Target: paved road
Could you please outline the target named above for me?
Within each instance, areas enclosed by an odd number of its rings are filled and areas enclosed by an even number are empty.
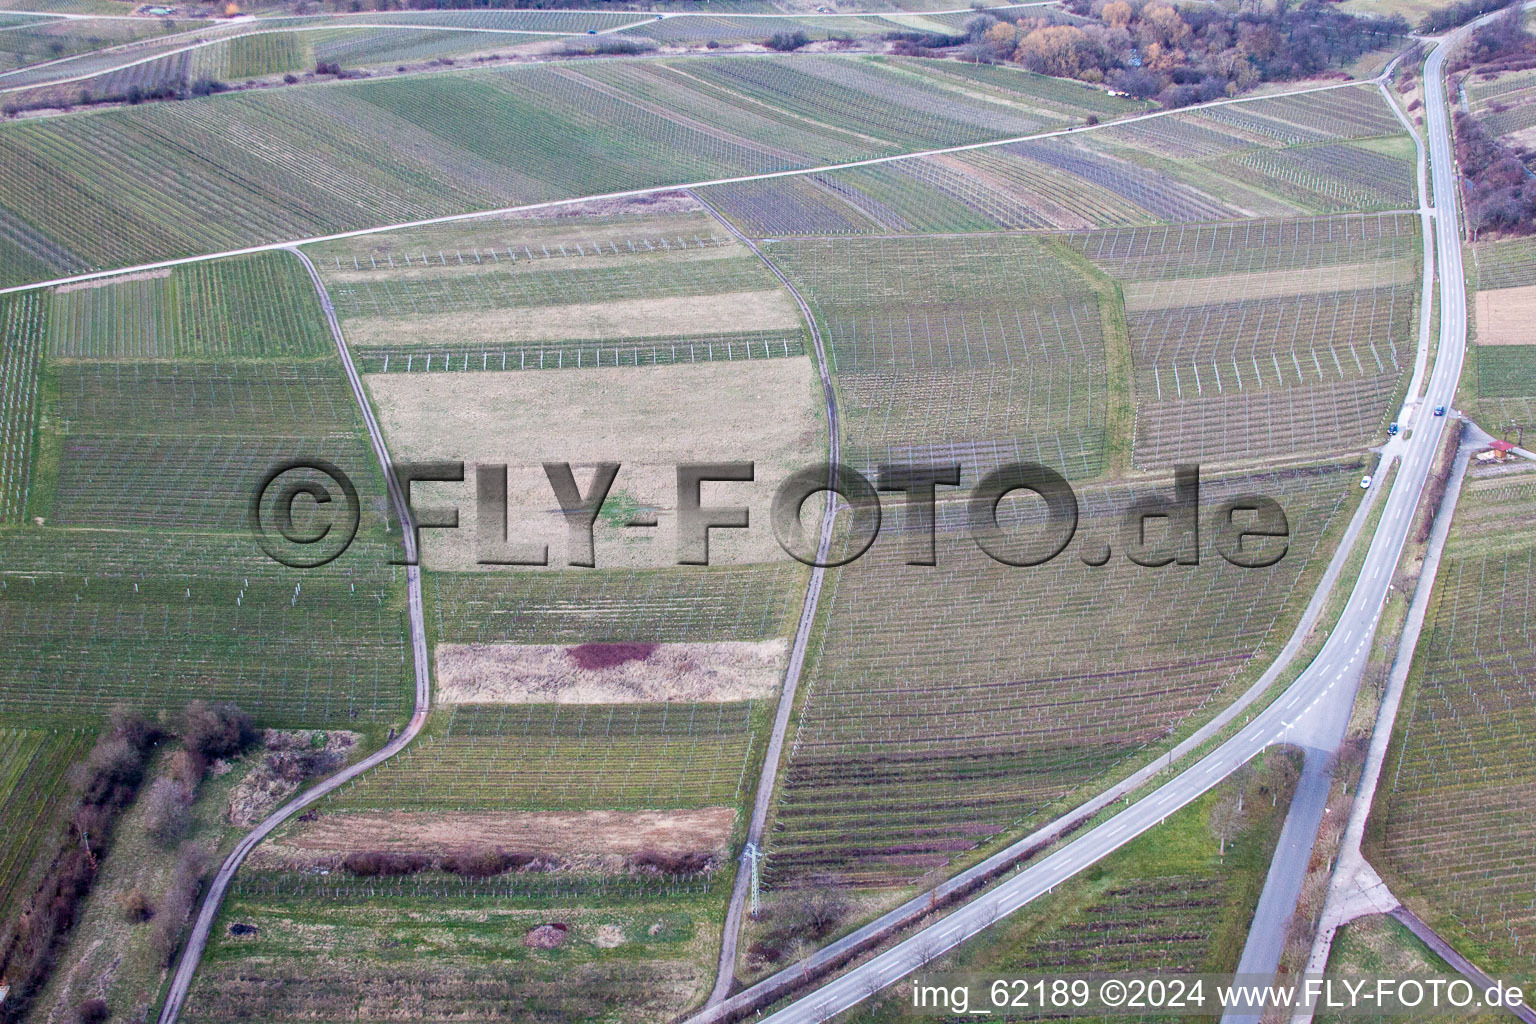
[[[1234,736],[1170,782],[1072,842],[1025,868],[949,915],[764,1019],[775,1024],[818,1022],[855,1005],[1068,879],[1162,821],[1166,816],[1193,801],[1270,744],[1282,742],[1332,751],[1341,736],[1385,597],[1447,420],[1431,414],[1433,405],[1449,405],[1461,370],[1466,335],[1465,302],[1460,246],[1441,243],[1437,253],[1441,281],[1456,283],[1442,292],[1439,353],[1422,402],[1410,419],[1411,440],[1398,437],[1384,449],[1384,459],[1400,458],[1398,472],[1356,582],[1340,618],[1316,658],[1287,690]],[[1432,51],[1426,71],[1428,125],[1434,198],[1442,240],[1459,238],[1455,184],[1442,79],[1445,47]]]
[[[1430,53],[1425,66],[1426,131],[1431,155],[1433,207],[1425,221],[1433,220],[1440,239],[1438,272],[1441,285],[1441,348],[1425,401],[1412,406],[1414,384],[1410,386],[1408,412],[1414,435],[1411,444],[1398,440],[1387,446],[1387,450],[1405,454],[1403,466],[1416,459],[1411,493],[1416,504],[1422,481],[1417,466],[1427,476],[1448,419],[1432,416],[1433,406],[1450,406],[1463,357],[1466,337],[1465,292],[1461,256],[1458,196],[1443,76],[1445,56],[1471,29],[1470,25],[1446,37]],[[1278,967],[1284,941],[1323,817],[1323,806],[1332,783],[1332,770],[1317,770],[1304,776],[1284,829],[1305,844],[1277,850],[1237,972],[1242,974],[1272,976]],[[1323,769],[1344,738],[1362,665],[1348,669],[1348,687],[1342,686],[1314,715],[1307,750],[1308,764]],[[1378,563],[1370,571],[1381,571],[1389,581],[1403,542],[1399,538],[1389,563]],[[1222,1019],[1229,1024],[1258,1024],[1258,1013],[1230,1013]],[[1420,323],[1429,323],[1431,293],[1426,288]],[[1402,523],[1403,537],[1414,514],[1410,507]],[[1432,584],[1433,568],[1426,563],[1427,583]],[[1385,585],[1376,608],[1385,601]],[[1456,376],[1445,375],[1453,366]],[[1419,363],[1428,355],[1421,350]]]
[[[1278,967],[1319,832],[1327,812],[1327,801],[1333,782],[1333,755],[1343,738],[1363,664],[1353,672],[1348,693],[1341,687],[1330,699],[1327,727],[1321,724],[1313,743],[1303,748],[1304,764],[1236,970],[1240,975],[1272,977]],[[1430,204],[1426,149],[1413,126],[1390,96],[1386,83],[1400,56],[1384,72],[1377,88],[1412,138],[1416,148],[1423,254],[1419,341],[1412,375],[1398,419],[1405,422],[1416,407],[1428,361],[1435,275],[1433,267],[1436,212]],[[1262,1013],[1232,1012],[1222,1019],[1229,1024],[1259,1024]],[[1376,475],[1384,476],[1389,468],[1385,455]]]
[[[760,849],[767,816],[771,808],[776,776],[802,670],[806,649],[815,618],[825,574],[824,568],[813,567],[785,674],[775,720],[765,755],[745,843]],[[694,196],[724,228],[754,253],[774,274],[797,302],[812,337],[814,353],[823,389],[828,434],[829,462],[836,466],[840,460],[840,438],[838,409],[820,328],[807,302],[782,271],[762,251],[707,202]],[[751,866],[744,857],[737,874],[723,929],[716,983],[707,1002],[716,1005],[726,999],[735,983],[735,967],[743,912],[750,889]],[[817,562],[827,562],[833,535],[836,505],[830,501],[826,504],[817,547]]]
[[[802,984],[807,976],[816,976],[888,934],[916,922],[978,882],[991,878],[1049,845],[1128,794],[1137,791],[1230,726],[1260,699],[1289,667],[1310,636],[1381,491],[1374,487],[1357,509],[1290,639],[1277,657],[1247,691],[1167,753],[1115,783],[1082,804],[1012,844],[847,935],[718,1004],[709,1004],[687,1020],[686,1024],[712,1024]]]
[[[173,976],[158,1024],[174,1024],[183,1006],[227,889],[246,856],[275,828],[321,798],[404,749],[419,732],[426,720],[430,701],[430,679],[419,569],[415,564],[407,567],[408,602],[415,680],[414,710],[408,725],[396,738],[379,750],[282,805],[239,842],[220,867],[206,893],[185,950]],[[396,518],[401,522],[408,561],[416,561],[416,543],[409,509],[396,479],[380,427],[370,407],[341,332],[331,300],[309,257],[295,249],[293,254],[303,262],[315,286],[344,367],[365,420],[372,444],[384,473]]]
[[[1442,553],[1471,453],[1479,445],[1470,429],[1463,436],[1426,548],[1422,569],[1407,611],[1404,627],[1384,689],[1371,740],[1336,858],[1336,864],[1305,971],[1310,974],[1321,974],[1326,969],[1332,942],[1339,926],[1365,913],[1389,911],[1398,903],[1362,856],[1361,845],[1407,678],[1426,616]],[[1312,1008],[1301,1008],[1293,1016],[1290,1024],[1308,1024],[1313,1018]]]
[[[80,274],[0,288],[0,295],[193,264],[215,259],[289,249],[324,242],[360,237],[406,229],[489,218],[542,209],[556,209],[594,201],[642,197],[670,192],[796,176],[823,174],[845,169],[860,168],[925,157],[987,149],[1022,142],[1083,133],[1222,106],[1235,105],[1359,86],[1360,82],[1337,82],[1294,90],[1219,100],[1172,110],[1161,110],[1105,122],[1010,137],[802,168],[646,187],[468,212],[374,226],[304,238],[279,241]]]

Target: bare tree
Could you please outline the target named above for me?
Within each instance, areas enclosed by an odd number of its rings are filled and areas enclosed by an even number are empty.
[[[1229,793],[1221,798],[1212,809],[1209,818],[1209,826],[1214,837],[1218,839],[1220,846],[1220,854],[1224,856],[1226,843],[1234,837],[1240,826],[1242,815],[1237,794]]]

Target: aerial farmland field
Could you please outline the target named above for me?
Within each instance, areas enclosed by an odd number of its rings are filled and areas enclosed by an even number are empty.
[[[553,1024],[779,1024],[1014,1015],[953,978],[1286,979],[1324,967],[1522,984],[1534,947],[1528,817],[1530,477],[1522,430],[1536,427],[1536,203],[1527,144],[1536,40],[1518,14],[1475,2],[1379,14],[1338,5],[1061,0],[958,8],[912,0],[601,0],[569,7],[250,0],[219,5],[53,0],[0,11],[0,1024],[526,1021]],[[1081,1002],[1045,1017],[1101,1020],[1113,1007]]]
[[[1521,684],[1533,649],[1527,626],[1532,553],[1517,525],[1530,519],[1535,495],[1529,474],[1473,474],[1463,487],[1429,624],[1421,642],[1422,667],[1416,668],[1384,779],[1387,800],[1373,840],[1392,876],[1422,908],[1495,970],[1528,962],[1536,937],[1536,919],[1529,901],[1530,860],[1517,832],[1498,823],[1506,817],[1521,819],[1530,793],[1529,768],[1508,738],[1521,732],[1531,709]]]

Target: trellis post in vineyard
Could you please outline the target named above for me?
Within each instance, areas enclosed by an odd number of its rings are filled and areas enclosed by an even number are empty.
[[[760,909],[760,862],[763,856],[761,851],[755,843],[748,842],[743,850],[742,859],[750,862],[751,880],[749,910],[749,915],[754,920],[758,918]]]

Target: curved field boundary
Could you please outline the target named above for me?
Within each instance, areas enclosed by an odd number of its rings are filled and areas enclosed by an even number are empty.
[[[314,285],[386,481],[395,516],[401,524],[407,562],[409,609],[416,688],[413,715],[404,730],[384,747],[279,807],[241,840],[220,867],[206,893],[187,945],[175,972],[158,1020],[160,1024],[174,1024],[180,1014],[226,893],[241,863],[266,836],[298,812],[393,756],[409,745],[425,724],[430,705],[430,662],[426,641],[420,571],[417,558],[414,524],[406,498],[398,483],[380,427],[374,415],[344,339],[329,295],[314,265],[306,255],[293,248],[288,249],[303,263]]]
[[[816,565],[812,571],[781,689],[780,699],[759,780],[746,839],[748,845],[759,849],[771,806],[779,764],[812,629],[815,622],[825,574],[825,568]],[[840,433],[838,411],[825,345],[813,311],[787,276],[754,243],[708,203],[694,192],[694,196],[720,224],[764,263],[793,297],[811,334],[827,415],[829,462],[834,466],[840,463]],[[750,888],[750,870],[744,855],[736,876],[723,930],[716,982],[707,1002],[711,1006],[725,1001],[735,983],[734,973],[743,908]],[[826,503],[815,559],[819,562],[827,562],[837,511],[837,502]]]

